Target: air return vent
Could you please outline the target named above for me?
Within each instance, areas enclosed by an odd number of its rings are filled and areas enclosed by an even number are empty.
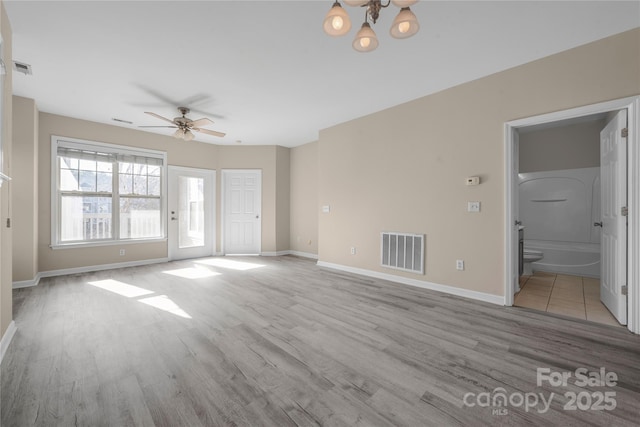
[[[381,266],[423,274],[424,272],[424,235],[402,233],[390,232],[381,232]]]

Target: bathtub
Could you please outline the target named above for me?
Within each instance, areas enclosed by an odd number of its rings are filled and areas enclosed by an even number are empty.
[[[549,241],[525,240],[524,243],[525,250],[529,249],[543,252],[544,256],[541,260],[531,264],[533,271],[540,271],[598,278],[600,277],[600,245],[592,243],[555,242]]]
[[[534,172],[519,174],[519,216],[523,226],[525,249],[543,252],[543,258],[530,264],[533,270],[600,278],[600,256],[601,228],[593,225],[601,220],[600,167],[575,169]]]

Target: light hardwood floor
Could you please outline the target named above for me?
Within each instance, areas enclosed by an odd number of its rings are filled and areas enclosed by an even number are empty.
[[[407,286],[319,268],[311,261],[292,257],[252,258],[218,258],[162,264],[45,279],[36,287],[14,291],[14,316],[18,330],[1,365],[1,426],[263,426],[325,425],[329,426],[568,425],[636,425],[640,415],[640,338],[623,329],[521,308],[507,308]],[[618,375],[616,386],[578,386],[573,375],[566,385],[537,384],[536,368],[549,368],[553,372],[574,372],[578,367],[598,372],[601,367]],[[614,392],[614,410],[564,410],[570,393],[583,394],[582,404],[603,392]],[[470,407],[483,392],[493,396],[498,387],[513,401],[505,407]],[[552,400],[546,413],[541,404],[528,410],[517,404],[526,392]]]

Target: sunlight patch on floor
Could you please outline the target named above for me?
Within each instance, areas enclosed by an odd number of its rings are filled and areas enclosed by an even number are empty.
[[[236,261],[224,258],[210,258],[208,259],[203,259],[195,261],[196,263],[208,265],[210,266],[223,268],[242,271],[254,269],[264,267],[264,265],[260,264],[240,261]]]
[[[190,279],[197,279],[211,277],[216,276],[222,274],[202,267],[196,266],[197,267],[177,269],[173,270],[163,271],[163,273],[173,275],[179,277]]]
[[[192,317],[178,306],[178,305],[165,295],[161,295],[159,296],[150,297],[137,300],[140,302],[173,314],[184,318],[191,319]]]
[[[136,298],[156,293],[153,291],[111,279],[105,280],[87,282],[89,285],[112,292],[119,295],[129,298]],[[137,301],[184,318],[191,319],[192,317],[183,310],[166,295],[161,295],[137,299]],[[205,270],[212,275],[216,275],[221,274],[202,268],[196,269],[183,269],[186,270]],[[202,277],[210,277],[208,276],[199,276]]]
[[[88,282],[88,284],[129,298],[133,298],[154,293],[154,291],[142,288],[112,279],[107,279],[98,281]]]

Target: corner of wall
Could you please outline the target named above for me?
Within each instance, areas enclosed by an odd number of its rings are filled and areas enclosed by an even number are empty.
[[[5,226],[11,217],[10,202],[12,184],[8,182],[0,187],[0,336],[4,337],[13,323],[12,306],[12,242],[13,230]],[[1,127],[3,173],[11,177],[12,169],[11,161],[12,143],[12,67],[7,64],[2,93],[3,110],[2,108]],[[0,31],[3,42],[3,62],[10,65],[12,61],[12,34],[10,25],[3,2],[0,0]]]
[[[276,148],[276,251],[288,251],[290,248],[290,204],[291,200],[290,187],[290,149],[286,147],[278,146]]]
[[[317,259],[318,255],[318,159],[318,141],[295,147],[290,150],[290,221],[289,244],[292,255],[293,254]]]
[[[20,166],[13,169],[11,203],[12,211],[21,213],[13,218],[12,227],[20,239],[14,239],[12,246],[13,266],[12,278],[13,282],[33,281],[38,273],[38,134],[38,114],[35,101],[31,99],[14,96],[12,105],[13,109],[13,126],[12,138],[13,142],[12,163]]]

